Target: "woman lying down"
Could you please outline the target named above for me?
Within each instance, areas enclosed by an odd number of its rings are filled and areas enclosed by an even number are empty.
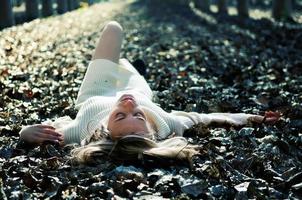
[[[91,62],[90,62],[80,89],[76,103],[76,107],[79,111],[75,119],[59,118],[50,125],[38,124],[24,127],[20,132],[20,139],[28,142],[38,144],[42,144],[47,141],[57,142],[63,145],[74,143],[81,144],[81,147],[75,149],[71,152],[75,160],[83,164],[93,162],[97,159],[100,159],[108,156],[113,159],[123,160],[142,159],[144,155],[149,155],[162,158],[170,158],[178,160],[189,160],[194,155],[198,154],[198,146],[189,144],[186,139],[182,137],[185,130],[199,123],[206,125],[213,123],[229,124],[233,126],[241,126],[252,122],[256,123],[271,122],[277,121],[279,118],[274,115],[261,116],[257,115],[240,113],[219,113],[203,114],[192,112],[175,111],[170,113],[166,112],[156,104],[152,102],[152,92],[146,81],[132,65],[125,59],[119,59],[123,36],[123,30],[120,24],[113,21],[106,24],[102,31]]]

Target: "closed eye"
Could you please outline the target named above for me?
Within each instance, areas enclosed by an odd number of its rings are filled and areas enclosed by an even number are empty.
[[[133,115],[135,116],[139,119],[145,121],[145,115],[141,112],[137,112]]]
[[[119,112],[115,114],[115,120],[113,121],[120,121],[126,118],[126,114],[122,112]],[[143,121],[147,120],[146,119],[145,115],[141,112],[140,111],[133,114],[133,116],[137,119]]]
[[[144,117],[144,114],[141,112],[137,112],[133,115],[135,116]]]
[[[120,112],[118,112],[115,116],[115,121],[119,121],[125,118],[126,115],[124,113]]]

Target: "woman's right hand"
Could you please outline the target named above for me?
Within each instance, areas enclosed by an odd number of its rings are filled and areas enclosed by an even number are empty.
[[[63,144],[64,139],[62,134],[56,131],[54,127],[49,125],[48,125],[36,124],[38,125],[33,125],[24,127],[20,132],[20,138],[25,141],[29,143],[38,144],[42,144],[42,143],[47,141]]]

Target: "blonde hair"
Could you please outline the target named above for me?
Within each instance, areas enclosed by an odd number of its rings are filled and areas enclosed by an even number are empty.
[[[81,164],[95,164],[103,161],[108,159],[108,157],[114,160],[124,161],[131,160],[143,160],[145,156],[149,156],[157,158],[167,158],[171,159],[189,161],[191,164],[191,160],[194,155],[199,154],[199,146],[189,144],[187,140],[183,137],[173,137],[162,141],[156,142],[148,138],[136,135],[127,135],[116,141],[111,140],[108,132],[100,131],[99,130],[87,138],[84,139],[81,143],[83,146],[76,148],[71,152],[72,157],[72,161]]]

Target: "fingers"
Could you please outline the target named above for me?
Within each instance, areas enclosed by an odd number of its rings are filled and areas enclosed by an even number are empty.
[[[278,112],[268,111],[266,112],[265,113],[265,122],[271,124],[277,122],[281,117],[281,113]]]
[[[42,143],[46,141],[50,141],[53,142],[58,143],[62,142],[62,140],[49,135],[41,134],[36,137],[37,142],[41,144]]]
[[[58,138],[58,137],[48,134],[43,133],[39,133],[35,135],[35,143],[42,144],[44,142],[48,141],[57,143],[61,144],[59,143],[63,143],[63,138],[61,137]]]
[[[256,115],[251,115],[248,119],[248,121],[252,122],[261,123],[273,124],[277,122],[280,118],[281,116],[281,114],[277,112],[267,111],[269,112],[265,112],[264,116]]]
[[[63,135],[53,130],[47,129],[43,130],[42,132],[40,132],[38,136],[41,138],[44,138],[46,140],[55,140],[62,141],[63,139]]]
[[[40,144],[46,141],[50,141],[58,143],[63,141],[64,139],[62,134],[56,131],[54,127],[47,125],[37,125],[37,129],[33,132],[33,138],[32,138],[35,143],[39,143]]]
[[[273,117],[276,118],[280,118],[281,117],[281,113],[277,112],[270,111],[266,111],[265,113],[265,117],[269,118]]]
[[[56,130],[48,129],[44,129],[42,132],[46,134],[48,134],[56,137],[60,137],[63,135],[61,134],[60,133],[55,131]]]
[[[56,129],[54,127],[50,125],[39,124],[37,125],[36,126],[36,127],[43,128],[54,129],[52,130]]]

